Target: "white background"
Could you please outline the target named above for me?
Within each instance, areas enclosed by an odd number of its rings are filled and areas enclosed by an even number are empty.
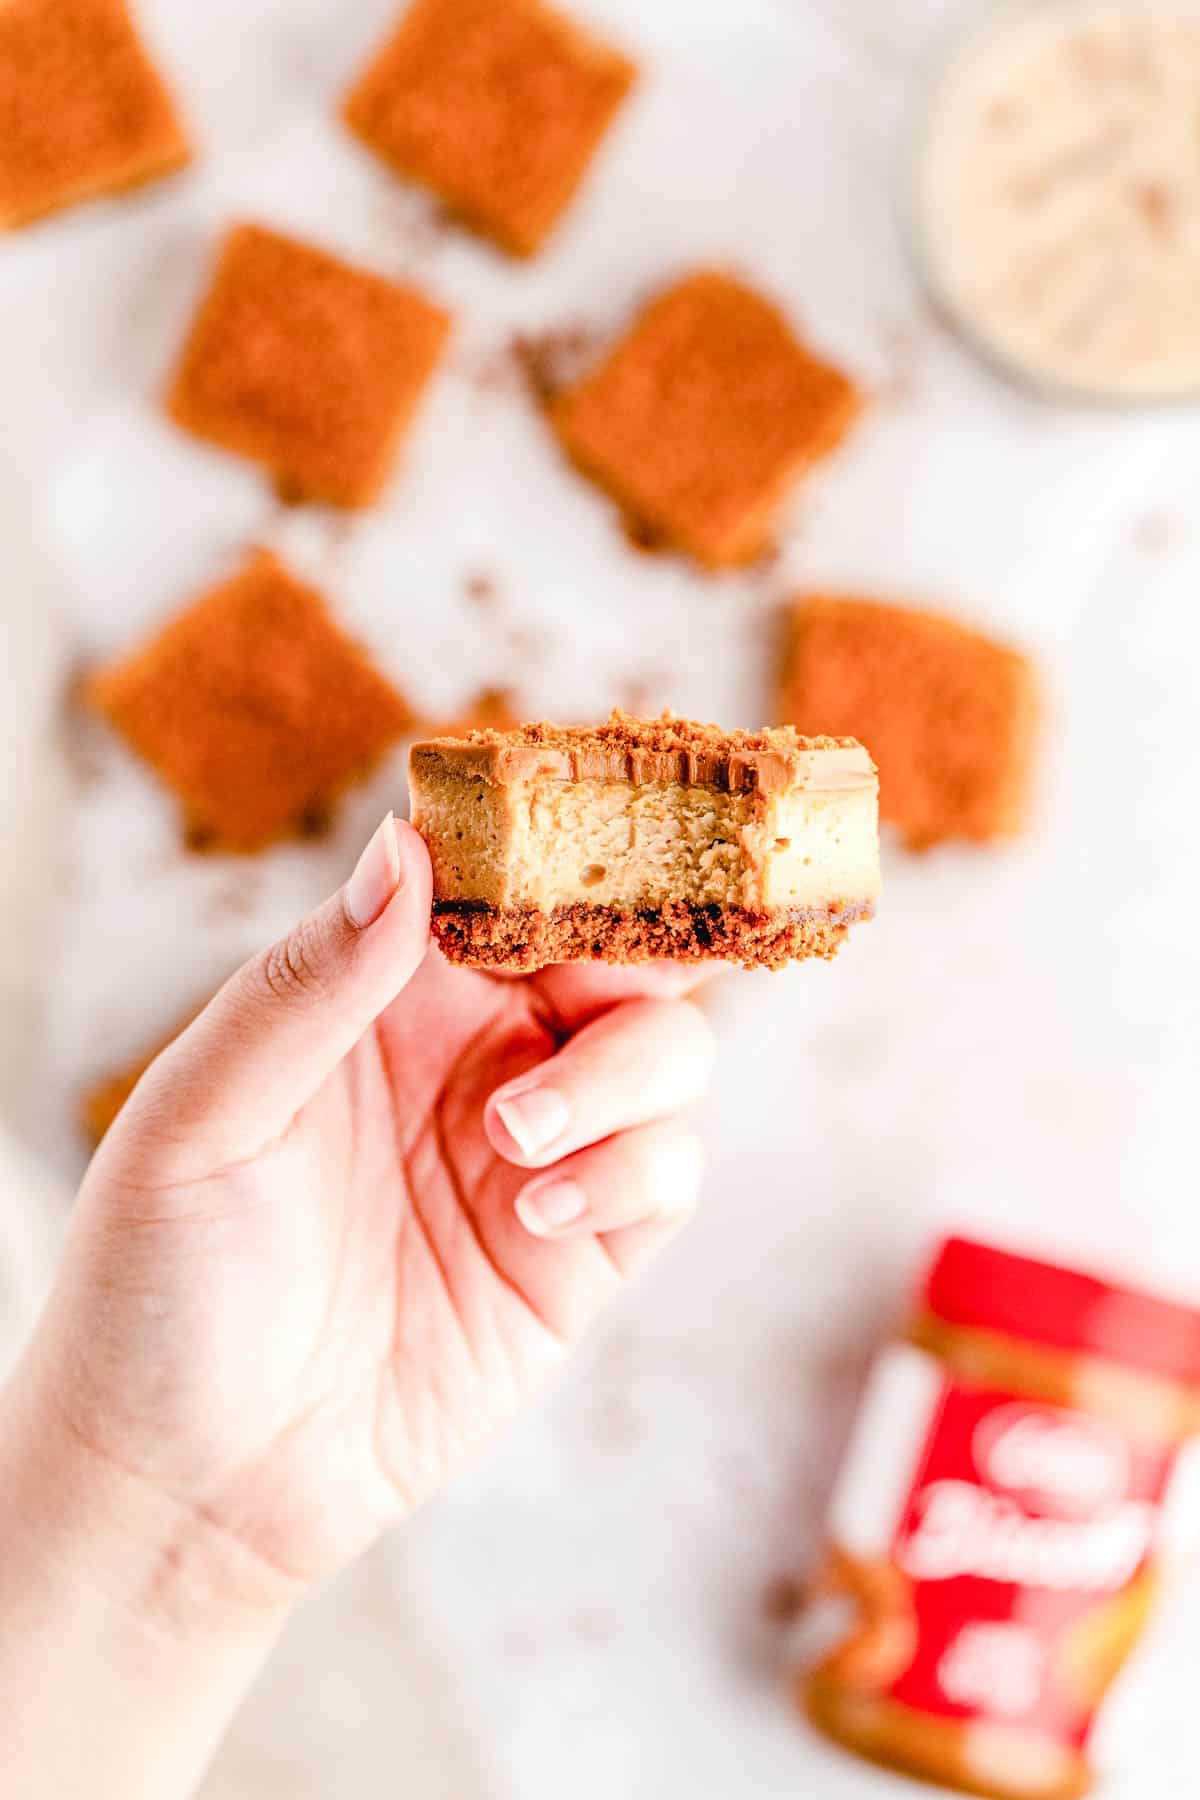
[[[433,220],[424,199],[379,171],[337,125],[334,102],[392,17],[392,0],[145,0],[144,21],[201,145],[197,167],[173,182],[14,237],[0,249],[0,473],[42,559],[72,665],[123,649],[261,538],[316,577],[411,699],[435,711],[461,703],[481,681],[516,682],[526,712],[577,717],[623,698],[751,725],[768,716],[771,616],[791,590],[846,585],[948,606],[1028,646],[1042,667],[1048,709],[1035,832],[1012,851],[908,857],[887,845],[885,903],[834,965],[720,980],[710,1001],[722,1042],[705,1210],[692,1232],[586,1345],[565,1385],[400,1539],[314,1602],[212,1779],[212,1798],[473,1795],[540,1800],[910,1792],[818,1744],[788,1710],[762,1584],[807,1560],[864,1367],[939,1230],[966,1225],[1200,1295],[1195,1133],[1198,1033],[1196,790],[1200,631],[1200,421],[1193,412],[1069,412],[1023,396],[981,371],[926,314],[905,256],[900,200],[922,69],[956,7],[947,0],[576,0],[640,57],[645,75],[567,227],[535,265],[515,265]],[[846,449],[796,495],[774,567],[715,580],[628,549],[605,502],[566,470],[523,392],[506,347],[517,329],[616,329],[645,289],[697,261],[732,264],[778,296],[809,336],[873,391],[869,414]],[[254,472],[177,434],[157,402],[222,222],[239,213],[292,229],[426,287],[458,315],[454,345],[386,502],[362,519],[282,512]],[[148,1044],[245,954],[338,880],[381,811],[404,798],[400,758],[350,801],[330,842],[243,862],[182,856],[171,805],[102,733],[68,732],[75,809],[53,815],[67,874],[39,900],[58,933],[47,968],[45,1077],[23,1112],[28,1133],[66,1176],[81,1166],[73,1112],[82,1083]],[[1195,1605],[1178,1619],[1147,1719],[1154,1727],[1114,1795],[1183,1795],[1199,1777],[1192,1714],[1200,1622]],[[10,584],[0,596],[10,638],[35,591]],[[479,573],[496,581],[500,604],[481,612],[466,592]],[[415,1731],[441,1773],[418,1772]],[[23,835],[9,874],[32,868]]]

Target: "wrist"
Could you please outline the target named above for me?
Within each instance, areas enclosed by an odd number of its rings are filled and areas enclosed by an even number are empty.
[[[91,1450],[37,1394],[37,1382],[26,1367],[0,1395],[0,1682],[0,1691],[22,1695],[11,1716],[6,1710],[4,1769],[17,1777],[15,1790],[32,1800],[85,1791],[96,1800],[161,1800],[190,1792],[286,1619],[294,1588],[190,1508]]]
[[[45,1392],[32,1365],[26,1363],[0,1393],[0,1498],[9,1526],[40,1559],[76,1575],[128,1623],[139,1623],[155,1639],[200,1647],[205,1641],[276,1635],[301,1589],[298,1580],[271,1566],[232,1533],[209,1518],[201,1505],[186,1502],[87,1443]]]

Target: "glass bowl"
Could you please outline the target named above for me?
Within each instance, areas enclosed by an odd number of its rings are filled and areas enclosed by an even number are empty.
[[[1200,400],[1200,0],[991,0],[961,25],[937,59],[921,98],[909,163],[906,226],[919,277],[935,308],[979,357],[1011,378],[1047,396],[1128,407]]]

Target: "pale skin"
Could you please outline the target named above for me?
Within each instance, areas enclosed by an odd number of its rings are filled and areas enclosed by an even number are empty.
[[[285,940],[242,969],[142,1081],[86,1174],[56,1287],[22,1363],[0,1399],[0,1791],[32,1800],[175,1800],[192,1792],[238,1703],[305,1587],[346,1564],[423,1502],[535,1392],[610,1298],[679,1229],[695,1203],[702,1159],[681,1113],[703,1095],[713,1060],[708,1030],[677,968],[564,967],[515,981],[452,968],[429,948],[430,868],[422,840],[389,817],[372,839],[345,888]]]

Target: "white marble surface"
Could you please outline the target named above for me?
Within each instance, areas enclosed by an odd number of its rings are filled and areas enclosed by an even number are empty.
[[[242,0],[145,0],[144,15],[203,145],[196,171],[134,200],[90,210],[4,244],[0,269],[1,474],[28,514],[73,661],[123,647],[257,536],[277,543],[323,582],[396,680],[431,708],[456,703],[481,679],[517,679],[529,710],[577,714],[629,694],[742,723],[766,711],[769,614],[791,586],[853,582],[946,603],[1025,642],[1042,660],[1050,705],[1036,832],[1009,853],[908,859],[889,846],[882,914],[832,967],[722,980],[711,1000],[723,1043],[719,1094],[703,1120],[713,1160],[704,1216],[584,1349],[566,1382],[490,1457],[365,1567],[318,1597],[244,1718],[210,1786],[211,1800],[488,1794],[502,1800],[884,1794],[895,1784],[818,1745],[788,1711],[758,1597],[765,1578],[807,1556],[863,1366],[935,1233],[965,1224],[1200,1293],[1194,1113],[1198,1052],[1195,805],[1200,533],[1194,498],[1200,417],[1060,411],[1013,393],[976,368],[923,314],[898,228],[897,185],[922,63],[956,1],[577,0],[640,53],[647,75],[567,230],[537,265],[514,268],[464,236],[431,228],[425,204],[372,167],[336,127],[331,103],[394,9],[387,1]],[[563,468],[503,357],[513,329],[617,323],[645,285],[699,257],[735,263],[776,292],[821,343],[878,392],[866,424],[790,509],[776,567],[714,581],[628,551],[604,503]],[[424,283],[458,310],[456,342],[399,478],[378,510],[352,527],[323,513],[282,514],[253,473],[174,434],[154,404],[221,220],[248,211]],[[80,1083],[153,1037],[240,956],[332,884],[399,785],[396,763],[352,800],[332,841],[246,864],[180,857],[170,807],[112,745],[74,734],[75,806],[57,830],[71,863],[45,979],[46,1059],[29,1133],[65,1179],[79,1168],[72,1113]],[[1200,1609],[1193,1601],[1163,1657],[1147,1745],[1110,1789],[1119,1799],[1190,1792],[1200,1769],[1187,1741]],[[0,595],[15,647],[30,591],[10,580]],[[502,603],[481,614],[465,594],[475,573],[495,578]],[[10,888],[32,861],[16,827],[4,847]]]

